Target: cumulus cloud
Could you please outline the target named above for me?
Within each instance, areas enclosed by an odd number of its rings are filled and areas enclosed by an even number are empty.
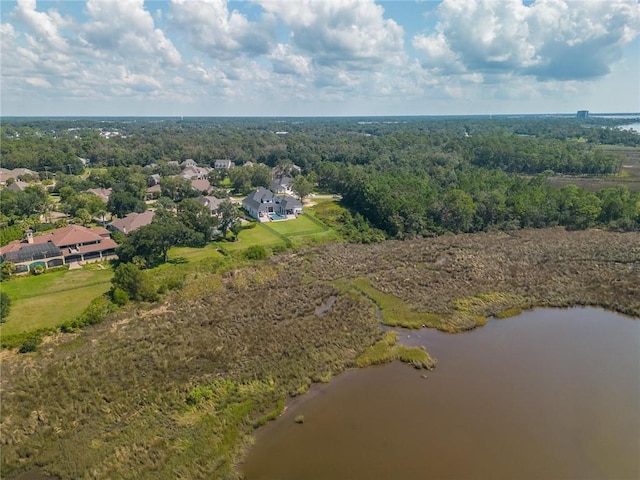
[[[59,28],[67,26],[69,22],[67,21],[54,10],[50,10],[49,13],[36,11],[36,0],[18,0],[15,10],[13,11],[13,15],[16,20],[25,24],[34,34],[40,42],[46,43],[48,47],[60,51],[68,48],[67,42],[60,33]]]
[[[522,75],[533,75],[540,79],[564,80],[597,78],[610,72],[611,64],[620,58],[623,46],[638,36],[640,25],[640,5],[634,0],[593,0],[589,1],[539,0],[531,4],[525,4],[520,0],[444,0],[437,9],[438,22],[437,32],[431,35],[416,35],[411,44],[422,53],[422,64],[429,69],[443,69],[451,73],[468,71],[490,73],[512,72]]]
[[[83,39],[102,52],[113,52],[123,58],[137,58],[158,55],[165,65],[176,66],[181,63],[181,55],[161,29],[155,28],[153,17],[144,7],[144,0],[88,0],[86,6],[87,13],[92,19],[83,26]]]
[[[210,56],[217,59],[229,59],[241,54],[252,56],[264,54],[269,51],[273,42],[273,34],[270,30],[268,23],[252,23],[242,14],[235,10],[229,12],[226,0],[172,0],[170,12],[170,18],[175,26],[186,32],[193,46]]]
[[[302,76],[310,75],[311,67],[309,58],[295,53],[290,45],[278,44],[269,57],[273,67],[273,72],[281,74],[290,74]]]
[[[384,19],[384,9],[372,0],[302,0],[293,2],[288,0],[257,0],[265,10],[279,19],[291,29],[291,41],[293,45],[310,56],[314,62],[320,65],[348,64],[352,68],[371,69],[384,63],[397,63],[404,58],[403,43],[404,30],[393,19]]]

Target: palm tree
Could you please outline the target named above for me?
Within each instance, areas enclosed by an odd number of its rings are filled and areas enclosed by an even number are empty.
[[[96,215],[101,221],[104,228],[106,228],[106,217],[108,213],[104,210],[100,210]]]

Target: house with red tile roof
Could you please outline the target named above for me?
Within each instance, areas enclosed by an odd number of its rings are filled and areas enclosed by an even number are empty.
[[[49,268],[77,263],[82,264],[116,258],[115,250],[117,245],[110,237],[108,230],[101,228],[88,228],[77,225],[70,225],[41,235],[34,236],[30,230],[26,232],[25,238],[20,241],[14,241],[0,248],[0,262],[13,262],[16,266],[16,273],[26,273],[38,266]]]

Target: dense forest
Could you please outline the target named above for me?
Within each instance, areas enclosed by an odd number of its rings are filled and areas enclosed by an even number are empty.
[[[623,185],[591,192],[573,185],[555,188],[546,180],[550,175],[595,176],[619,174],[624,157],[602,147],[610,144],[636,148],[640,143],[640,134],[616,127],[635,120],[614,118],[577,119],[566,117],[517,117],[457,117],[201,119],[7,119],[1,127],[1,161],[4,168],[26,167],[37,171],[43,179],[56,174],[56,191],[63,196],[88,188],[114,187],[116,195],[105,208],[118,216],[142,210],[146,179],[151,173],[176,174],[170,162],[193,158],[199,165],[211,166],[216,159],[229,159],[239,166],[249,161],[270,166],[295,164],[301,167],[301,174],[322,191],[340,194],[351,213],[345,221],[371,234],[353,236],[358,241],[374,241],[381,238],[409,238],[417,236],[562,225],[576,230],[600,225],[621,230],[637,230],[640,225],[640,193],[630,191]],[[20,216],[45,210],[43,193],[34,187],[18,194],[3,194],[2,221],[7,227]],[[236,194],[245,194],[250,187],[265,183],[239,171],[231,180]],[[188,190],[165,180],[162,195],[178,203],[188,195]],[[108,169],[79,177],[86,167]],[[266,172],[255,170],[256,176],[264,177]],[[83,203],[79,208],[92,210]]]

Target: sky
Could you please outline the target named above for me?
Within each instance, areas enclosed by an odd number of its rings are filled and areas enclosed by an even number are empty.
[[[0,0],[0,116],[330,116],[570,113],[584,109],[594,112],[640,112],[640,4],[638,0],[453,0],[431,1],[321,0],[257,0],[247,1],[207,0]]]

